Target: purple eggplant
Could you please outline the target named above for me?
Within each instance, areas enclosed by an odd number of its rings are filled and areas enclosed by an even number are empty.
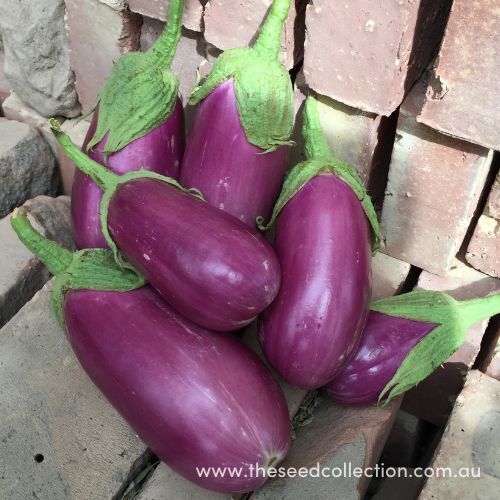
[[[213,330],[230,331],[238,329],[248,324],[274,300],[280,286],[280,268],[275,252],[261,235],[230,215],[219,210],[184,189],[173,180],[144,170],[118,176],[92,160],[74,146],[68,137],[57,129],[57,122],[51,120],[55,135],[66,154],[105,191],[101,208],[101,223],[104,234],[119,263],[126,265],[117,249],[146,277],[149,282],[175,310],[195,323]]]
[[[269,217],[280,190],[285,172],[288,149],[294,118],[293,95],[292,85],[288,72],[278,61],[282,28],[289,12],[290,0],[275,0],[268,16],[253,47],[232,49],[225,52],[215,61],[213,70],[204,83],[195,88],[190,99],[190,104],[199,106],[196,118],[189,136],[181,171],[180,182],[185,188],[198,188],[210,204],[229,213],[255,228],[257,216]]]
[[[261,317],[259,337],[264,353],[271,365],[290,385],[311,389],[321,387],[334,378],[356,349],[367,317],[371,290],[371,241],[370,222],[373,235],[373,251],[378,246],[379,231],[374,209],[353,167],[333,158],[321,128],[315,100],[308,97],[305,108],[303,133],[305,140],[307,160],[290,171],[277,204],[270,225],[276,219],[275,248],[282,268],[282,284],[276,299]]]
[[[347,405],[366,405],[371,404],[386,396],[389,400],[413,387],[429,375],[458,349],[464,340],[467,329],[476,322],[500,313],[500,294],[467,301],[459,302],[442,292],[417,291],[399,296],[381,300],[372,304],[362,339],[356,353],[337,376],[327,386],[328,393],[334,400]]]
[[[287,453],[290,443],[290,425],[286,403],[281,389],[259,358],[233,337],[221,335],[202,328],[185,319],[168,306],[150,286],[142,286],[142,280],[133,271],[120,269],[114,261],[111,251],[102,249],[84,250],[73,254],[36,233],[25,217],[17,213],[13,219],[13,225],[20,237],[47,265],[56,276],[53,297],[58,317],[66,330],[68,338],[79,361],[92,380],[145,443],[166,463],[184,477],[205,488],[226,493],[243,493],[259,487],[265,479],[252,474],[249,465],[258,465],[264,468],[279,463]],[[197,474],[196,467],[241,467],[241,477],[204,477]]]
[[[184,129],[184,113],[178,94],[179,82],[170,68],[180,36],[184,0],[172,0],[170,7],[169,21],[165,30],[157,41],[146,53],[134,52],[125,54],[115,65],[99,96],[96,109],[82,149],[93,159],[119,175],[142,168],[177,179],[179,175],[185,144]],[[76,171],[72,192],[72,216],[74,236],[77,248],[108,248],[100,227],[99,212],[102,190],[84,173]]]

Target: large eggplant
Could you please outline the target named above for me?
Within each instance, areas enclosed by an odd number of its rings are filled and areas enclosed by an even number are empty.
[[[115,65],[98,98],[98,103],[82,149],[93,159],[120,175],[142,168],[177,179],[184,151],[184,113],[178,94],[179,82],[170,68],[180,36],[184,0],[171,0],[168,24],[161,36],[146,53],[130,52],[121,57]],[[99,209],[103,192],[84,172],[76,171],[72,192],[72,216],[74,237],[77,248],[107,248],[107,243],[100,228]]]
[[[500,294],[467,301],[459,302],[442,292],[417,291],[402,295],[377,301],[372,306],[360,344],[356,353],[335,378],[327,386],[328,393],[335,400],[347,405],[364,405],[371,404],[386,396],[389,400],[413,387],[429,375],[457,350],[464,341],[467,329],[474,323],[500,313]]]
[[[199,189],[209,203],[235,216],[255,229],[257,216],[269,217],[283,181],[294,116],[292,84],[287,70],[278,61],[282,28],[289,12],[290,0],[275,0],[268,16],[253,47],[232,49],[225,52],[215,61],[213,70],[204,83],[194,89],[189,102],[193,105],[199,104],[198,112],[188,139],[179,182],[185,187]]]
[[[275,252],[261,235],[230,215],[213,207],[195,195],[188,192],[173,180],[143,170],[119,176],[111,172],[89,158],[75,147],[67,136],[58,130],[58,123],[52,120],[54,132],[62,148],[80,169],[92,177],[105,191],[101,208],[101,223],[104,234],[119,263],[126,264],[120,256],[120,252],[134,264],[170,305],[185,317],[200,325],[213,330],[232,331],[249,324],[276,296],[280,283],[280,268]]]
[[[279,463],[287,453],[290,442],[290,425],[286,403],[280,387],[257,356],[233,337],[221,335],[199,327],[179,315],[161,300],[160,296],[135,273],[117,266],[110,251],[101,249],[84,250],[74,254],[45,239],[33,230],[26,218],[18,212],[13,217],[13,225],[23,242],[44,261],[56,276],[53,297],[57,315],[65,327],[70,342],[82,366],[96,385],[149,447],[165,462],[184,477],[205,488],[228,493],[240,493],[256,489],[266,480],[248,468],[257,465],[264,468]],[[241,477],[219,477],[198,475],[197,468],[219,467],[240,468]]]
[[[333,158],[320,125],[315,99],[308,98],[305,107],[303,136],[304,134],[307,160],[290,171],[275,209],[271,223],[276,219],[275,248],[282,268],[282,284],[276,300],[262,315],[259,336],[265,356],[276,371],[291,385],[310,389],[322,386],[333,379],[355,351],[367,317],[371,290],[371,245],[370,222],[373,234],[373,251],[378,246],[379,230],[373,206],[354,168]]]

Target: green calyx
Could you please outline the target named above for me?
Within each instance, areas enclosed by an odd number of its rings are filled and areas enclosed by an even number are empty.
[[[335,159],[332,155],[319,120],[316,101],[313,97],[307,97],[304,112],[304,123],[302,132],[305,142],[306,161],[299,164],[289,171],[285,180],[281,193],[275,206],[270,220],[266,225],[264,219],[260,217],[256,221],[261,230],[267,230],[272,226],[287,202],[291,200],[309,181],[318,175],[328,174],[337,176],[351,187],[361,204],[370,224],[372,231],[372,251],[374,255],[379,248],[381,239],[381,231],[373,204],[356,170],[348,163]]]
[[[282,29],[290,8],[290,0],[275,0],[257,39],[253,47],[230,49],[221,54],[215,62],[212,71],[203,84],[195,87],[189,101],[190,105],[196,105],[206,97],[216,88],[232,78],[240,120],[248,142],[262,149],[265,153],[275,151],[280,146],[293,144],[290,138],[293,129],[294,115],[293,90],[289,74],[285,67],[278,61]]]
[[[11,218],[11,225],[24,245],[44,263],[52,274],[56,276],[52,294],[52,302],[55,314],[60,324],[64,327],[64,321],[62,309],[66,292],[81,289],[107,291],[130,291],[144,286],[147,281],[134,269],[122,269],[115,263],[112,252],[102,249],[88,249],[72,253],[54,242],[45,238],[33,228],[27,217],[26,212],[21,209],[16,209]]]
[[[109,131],[103,151],[105,157],[120,150],[136,139],[140,138],[166,121],[174,109],[179,87],[179,81],[170,68],[180,36],[184,0],[171,0],[168,23],[163,33],[155,43],[146,53],[132,52],[125,54],[116,62],[110,75],[98,96],[99,116],[96,132],[88,144],[89,150],[103,139]]]
[[[58,121],[52,118],[49,122],[51,129],[59,144],[68,158],[73,161],[77,168],[90,177],[104,192],[100,207],[100,213],[101,229],[106,240],[114,256],[116,262],[120,267],[134,271],[136,270],[129,262],[125,260],[119,251],[109,232],[107,223],[109,203],[113,195],[120,185],[127,183],[136,179],[151,178],[169,184],[184,192],[203,200],[203,197],[198,189],[185,189],[175,180],[147,170],[143,168],[137,171],[132,172],[119,176],[100,164],[91,159],[76,146],[71,140],[68,135],[62,132]]]
[[[475,323],[500,313],[500,294],[485,297],[466,301],[457,301],[445,293],[434,291],[415,291],[409,293],[377,301],[371,305],[371,310],[387,315],[436,325],[434,329],[429,333],[412,349],[391,380],[382,391],[379,400],[385,399],[385,403],[412,388],[428,376],[460,347],[464,341],[467,329]]]

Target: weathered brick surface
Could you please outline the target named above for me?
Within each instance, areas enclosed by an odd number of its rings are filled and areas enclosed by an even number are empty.
[[[128,5],[128,0],[98,0],[105,4],[118,11],[122,11],[126,9]]]
[[[12,500],[35,498],[55,500],[111,499],[121,487],[132,465],[145,450],[145,446],[91,382],[80,366],[52,312],[50,300],[50,286],[45,286],[0,332],[0,378],[3,384],[0,399],[0,456],[9,458],[0,461],[0,486],[3,497]]]
[[[402,105],[391,162],[381,221],[385,242],[385,253],[436,274],[445,273],[449,268],[462,243],[482,192],[491,163],[492,152],[479,146],[446,136],[415,121],[415,112],[422,97],[422,84],[415,87]]]
[[[473,267],[494,277],[500,277],[500,175],[499,173],[492,187],[484,213],[480,216],[467,250],[466,259]]]
[[[11,92],[9,96],[5,100],[2,105],[4,116],[10,120],[14,120],[25,123],[37,129],[48,143],[50,146],[54,155],[57,155],[57,143],[48,123],[48,120],[28,105],[21,100],[15,92]]]
[[[335,157],[352,165],[356,168],[366,186],[370,186],[375,196],[382,194],[385,186],[374,181],[386,179],[394,138],[394,120],[389,118],[361,111],[324,96],[317,95],[318,104],[317,106],[321,124],[328,141],[331,150]],[[302,124],[303,104],[306,97],[310,92],[305,83],[302,71],[298,76],[295,85],[295,105],[297,114],[293,137],[297,145],[290,152],[290,163],[295,164],[305,160],[302,133]]]
[[[48,144],[35,129],[26,124],[0,117],[0,217],[4,217],[14,208],[29,199],[40,194],[54,194],[57,187],[57,179],[54,175],[56,160]]]
[[[498,40],[500,36],[500,19],[497,0],[483,0],[479,2],[472,2],[468,0],[454,0],[444,39],[440,51],[437,65],[427,91],[427,97],[418,120],[446,133],[494,149],[500,149],[500,123],[498,119],[498,102],[500,98],[500,89],[498,85],[498,63],[500,55]]]
[[[71,65],[76,77],[76,88],[84,114],[95,108],[97,95],[111,71],[114,63],[123,53],[133,50],[139,50],[141,17],[128,11],[119,12],[97,0],[65,0],[67,13],[66,22],[70,45],[70,55]]]
[[[413,414],[438,425],[443,425],[446,421],[452,407],[453,401],[462,388],[464,376],[473,365],[479,352],[484,334],[489,321],[485,319],[469,328],[463,345],[439,368],[429,377],[405,395],[403,406],[406,410]],[[455,260],[452,269],[443,277],[424,272],[421,275],[416,289],[445,291],[455,298],[461,300],[471,299],[500,292],[500,281],[479,272]]]
[[[160,463],[135,500],[226,500],[230,500],[232,496],[209,491],[198,486],[188,481],[173,471],[165,463]]]
[[[152,18],[158,19],[162,21],[166,21],[170,2],[166,0],[129,0],[129,8],[133,11]],[[185,0],[183,19],[183,25],[190,30],[198,31],[202,31],[202,26],[203,6],[206,2],[206,0]]]
[[[305,48],[304,71],[308,85],[317,92],[359,109],[379,114],[390,115],[402,101],[406,93],[428,63],[440,40],[449,7],[449,0],[384,1],[356,0],[348,2],[337,0],[315,0],[307,7],[306,20],[307,32]]]
[[[233,0],[212,0],[206,5],[204,17],[205,35],[206,40],[220,49],[225,50],[250,44],[255,38],[257,31],[262,23],[273,0],[238,0],[236,7]],[[281,45],[282,49],[281,61],[286,67],[291,68],[302,58],[302,45],[304,26],[304,13],[307,1],[299,0],[291,3],[290,12],[288,19],[285,24]]]
[[[400,291],[402,286],[407,278],[411,268],[410,264],[407,263],[378,252],[372,260],[372,296],[371,300],[373,301],[388,297],[396,294]]]
[[[457,399],[449,421],[431,464],[434,469],[445,467],[452,468],[453,477],[435,477],[429,478],[419,498],[423,500],[432,500],[444,498],[461,498],[496,499],[500,490],[500,462],[497,457],[500,446],[500,382],[474,370],[469,373],[465,387]],[[460,478],[460,472],[464,472],[462,468],[469,468],[469,474],[477,475],[480,470],[480,477]]]
[[[2,257],[0,261],[0,327],[13,317],[17,312],[43,285],[49,278],[50,274],[37,258],[32,255],[20,241],[11,227],[10,215],[0,220],[0,253]],[[67,248],[72,249],[73,243],[71,231],[70,202],[68,197],[51,198],[44,196],[39,196],[25,203],[30,219],[44,235],[62,244]]]
[[[395,400],[385,407],[351,408],[342,407],[325,398],[316,407],[311,423],[298,429],[296,438],[288,455],[280,466],[299,469],[301,467],[311,468],[317,465],[330,469],[338,467],[341,471],[350,463],[352,468],[361,467],[373,467],[377,462],[401,400]],[[278,499],[297,500],[305,498],[332,498],[353,499],[362,497],[369,481],[367,477],[326,477],[300,477],[270,480],[266,485],[252,495],[252,500],[263,499],[274,500]]]
[[[2,104],[9,94],[11,89],[11,87],[5,75],[3,67],[4,67],[4,60],[5,56],[3,51],[0,49],[0,115],[1,117]]]
[[[70,67],[68,42],[64,27],[64,0],[39,0],[35,2],[12,0],[1,0],[0,5],[0,24],[5,52],[5,73],[12,87],[25,102],[43,116],[50,117],[55,115],[72,116],[78,115],[80,110],[74,86],[74,77]]]
[[[57,146],[57,157],[58,155],[60,174],[62,183],[63,191],[66,195],[71,195],[71,191],[76,167],[72,161],[67,158],[67,157],[59,146]],[[64,132],[69,135],[72,141],[81,149],[90,124],[87,121],[79,119],[71,119],[64,122],[61,127]]]

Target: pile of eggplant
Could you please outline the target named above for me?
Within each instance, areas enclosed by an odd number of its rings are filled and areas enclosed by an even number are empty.
[[[54,309],[80,362],[88,375],[148,446],[174,470],[200,486],[219,492],[242,493],[258,488],[266,479],[248,473],[249,466],[274,467],[286,456],[290,445],[290,423],[284,395],[269,368],[232,333],[259,319],[259,340],[268,363],[289,385],[310,389],[325,387],[333,399],[348,406],[384,403],[419,383],[461,345],[468,325],[500,312],[500,295],[459,303],[442,292],[414,292],[371,303],[371,256],[377,251],[381,238],[374,207],[354,168],[332,156],[320,124],[315,98],[309,96],[304,107],[305,161],[286,173],[294,116],[291,78],[278,59],[283,24],[288,15],[290,0],[275,0],[252,47],[227,50],[215,62],[211,74],[193,92],[190,103],[198,107],[196,120],[185,145],[183,109],[178,97],[178,82],[170,67],[180,35],[183,0],[171,0],[169,20],[164,32],[147,53],[127,53],[118,62],[100,94],[83,150],[79,150],[51,119],[51,128],[64,152],[78,167],[72,194],[72,217],[78,252],[72,253],[36,233],[21,208],[13,213],[12,224],[22,242],[46,264],[55,277],[52,296]],[[240,477],[199,477],[197,467],[242,467]],[[273,246],[260,232],[275,227]]]

